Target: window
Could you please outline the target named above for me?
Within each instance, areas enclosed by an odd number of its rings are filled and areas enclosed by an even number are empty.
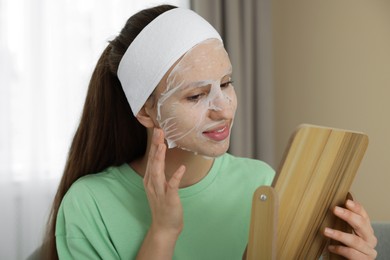
[[[40,244],[51,202],[64,166],[69,146],[80,117],[89,79],[98,58],[110,39],[116,35],[123,26],[129,16],[142,9],[156,5],[161,2],[189,8],[189,0],[153,1],[117,0],[105,1],[83,0],[62,0],[58,1],[44,0],[0,0],[0,169],[0,203],[2,210],[0,253],[0,259],[23,259]]]

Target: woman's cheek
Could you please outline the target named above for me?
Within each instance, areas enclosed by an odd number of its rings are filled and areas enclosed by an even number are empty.
[[[228,101],[229,99],[230,106],[229,106],[233,115],[233,117],[235,113],[237,108],[237,97],[235,91],[233,87],[230,87],[226,94],[225,94]]]

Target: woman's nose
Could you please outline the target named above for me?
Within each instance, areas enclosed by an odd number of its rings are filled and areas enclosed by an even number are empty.
[[[215,98],[209,102],[209,115],[211,119],[215,120],[228,119],[232,118],[235,109],[234,107],[233,100],[227,96],[222,95]]]

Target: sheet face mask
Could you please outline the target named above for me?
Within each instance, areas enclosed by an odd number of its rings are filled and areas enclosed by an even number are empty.
[[[231,82],[231,77],[232,69],[230,61],[221,41],[214,39],[208,39],[196,45],[185,54],[168,75],[166,85],[166,89],[161,94],[157,102],[157,121],[164,132],[168,144],[168,148],[172,148],[176,147],[209,157],[216,157],[226,152],[229,146],[230,131],[232,126],[237,104],[235,92]]]

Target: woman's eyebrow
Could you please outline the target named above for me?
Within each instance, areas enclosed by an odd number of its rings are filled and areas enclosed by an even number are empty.
[[[226,73],[225,71],[225,76],[223,77],[228,76],[232,76],[233,70],[232,66],[230,66],[229,69],[227,69]]]
[[[227,74],[222,77],[222,79],[226,78],[227,77],[231,78],[232,77],[232,73],[231,72]]]
[[[182,89],[184,90],[188,88],[195,87],[207,87],[208,85],[212,85],[217,80],[201,80],[197,81],[191,82],[187,84],[184,85],[186,86]],[[232,76],[232,67],[231,67],[223,74],[226,74],[221,77],[221,79],[223,79],[227,77],[231,78]]]
[[[216,81],[212,80],[199,80],[201,81],[190,82],[188,85],[187,83],[185,88],[196,87],[205,87],[209,85],[211,85]]]

